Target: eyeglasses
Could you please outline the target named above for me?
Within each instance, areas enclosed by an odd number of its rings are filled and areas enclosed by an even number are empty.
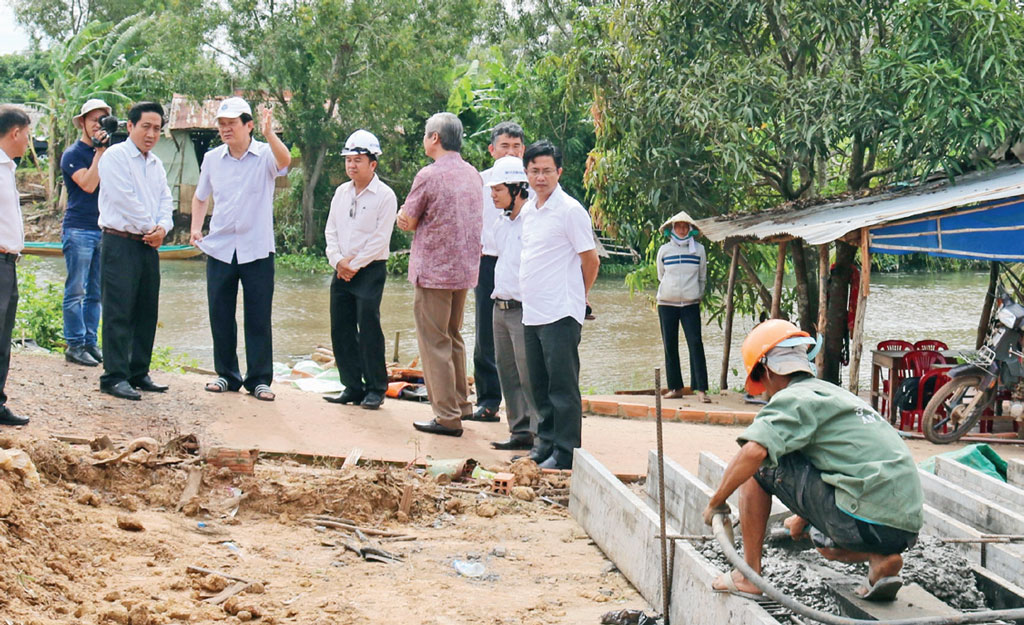
[[[528,175],[535,176],[541,176],[539,175],[548,176],[554,176],[558,170],[549,168],[545,169],[534,169],[532,168],[527,170]]]

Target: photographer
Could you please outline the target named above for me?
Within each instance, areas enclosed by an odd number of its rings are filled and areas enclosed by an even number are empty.
[[[81,137],[62,154],[61,167],[68,200],[62,231],[63,254],[67,270],[63,303],[64,336],[67,344],[65,357],[68,362],[91,367],[96,366],[102,361],[102,355],[97,343],[97,330],[99,325],[101,304],[100,289],[100,248],[101,232],[98,224],[99,162],[111,141],[99,121],[113,112],[102,99],[90,99],[82,106],[80,114],[72,119],[75,126],[81,130]]]

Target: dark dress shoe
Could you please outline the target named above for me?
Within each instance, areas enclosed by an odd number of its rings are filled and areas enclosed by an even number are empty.
[[[85,346],[70,346],[65,352],[65,357],[66,361],[83,366],[96,367],[99,363],[90,353]]]
[[[493,449],[500,450],[527,450],[532,449],[533,443],[532,438],[524,438],[510,437],[508,440],[500,442],[491,442],[490,444]]]
[[[170,386],[155,383],[148,374],[143,377],[130,381],[130,385],[134,388],[138,390],[150,392],[164,392],[168,390]]]
[[[462,417],[463,420],[482,422],[499,422],[500,420],[497,409],[480,406],[473,414]]]
[[[424,422],[414,422],[413,425],[416,430],[428,433],[458,437],[462,436],[463,429],[459,428],[459,429],[447,427],[437,422],[435,418],[430,421]]]
[[[572,463],[571,459],[567,461],[560,459],[558,453],[553,454],[547,459],[542,462],[538,463],[538,467],[542,469],[572,470]]]
[[[102,353],[97,344],[85,345],[86,350],[97,362],[102,363],[103,361]]]
[[[368,392],[360,403],[361,407],[365,409],[376,410],[384,403],[384,396],[380,393],[373,391]]]
[[[29,418],[17,416],[13,413],[5,406],[0,406],[0,425],[22,426],[29,423]]]
[[[338,395],[332,396],[324,396],[324,400],[330,403],[345,404],[357,404],[361,402],[367,394],[362,391],[358,391],[348,388],[347,388]]]
[[[101,383],[100,388],[101,392],[111,395],[118,398],[130,400],[141,400],[141,394],[137,391],[126,381],[123,380],[114,384],[105,384]]]

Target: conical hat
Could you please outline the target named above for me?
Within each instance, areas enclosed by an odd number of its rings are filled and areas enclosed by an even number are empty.
[[[692,224],[695,224],[695,220],[685,211],[680,211],[663,223],[659,230],[664,230],[670,227],[677,222],[684,222]]]

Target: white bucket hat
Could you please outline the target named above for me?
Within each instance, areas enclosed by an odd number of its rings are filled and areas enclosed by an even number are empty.
[[[382,154],[380,143],[376,136],[366,130],[360,129],[354,132],[349,136],[341,153],[343,156],[363,154],[371,154],[375,156]]]
[[[527,183],[528,181],[522,159],[511,155],[507,155],[498,159],[489,173],[486,185],[491,187],[505,183],[510,184]]]
[[[102,109],[106,110],[107,115],[110,115],[112,111],[111,107],[102,99],[94,98],[87,101],[82,105],[80,114],[72,118],[73,123],[76,128],[82,129],[84,116],[95,110]]]
[[[222,101],[218,109],[215,117],[229,119],[238,118],[243,114],[247,114],[252,118],[252,110],[249,104],[243,99],[239,97],[229,97]]]

